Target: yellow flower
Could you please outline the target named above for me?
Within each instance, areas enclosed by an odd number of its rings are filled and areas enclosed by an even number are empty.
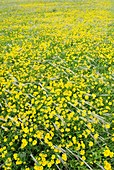
[[[48,161],[47,166],[49,169],[52,165],[52,163],[50,162],[49,163]]]
[[[67,157],[66,153],[64,153],[62,154],[62,158],[65,162],[67,159]]]
[[[35,139],[32,143],[32,145],[36,145],[37,143],[37,141]]]
[[[44,169],[43,166],[39,166],[35,165],[34,168],[34,170],[43,170]]]
[[[5,143],[7,140],[7,138],[5,138],[4,141]]]
[[[85,153],[84,149],[83,151],[82,149],[80,152],[81,155],[84,155]]]
[[[85,95],[85,99],[88,100],[89,98],[89,96],[87,95]]]
[[[15,160],[17,160],[18,154],[16,153],[14,153],[13,156]]]
[[[45,159],[43,162],[42,160],[42,166],[46,166],[47,162]]]
[[[81,163],[80,161],[80,165],[83,166],[84,164],[83,160]]]
[[[21,160],[17,160],[16,163],[16,165],[18,165],[22,164],[22,161]]]
[[[85,143],[84,145],[83,141],[81,141],[81,145],[84,150],[85,148]]]
[[[32,142],[32,138],[29,138],[29,142]]]
[[[84,156],[82,156],[82,160],[84,160],[85,162],[86,158],[85,156]]]
[[[57,159],[56,162],[56,164],[60,164],[61,163],[60,159]]]
[[[76,143],[76,137],[74,136],[73,138],[72,136],[72,140],[75,145]]]
[[[30,132],[33,132],[33,127],[31,127],[30,130]]]
[[[110,105],[112,105],[112,102],[107,103]]]
[[[110,124],[106,124],[105,126],[108,130],[110,128]]]
[[[74,126],[74,130],[78,129],[76,128],[78,127]]]
[[[64,131],[63,127],[62,129],[59,130],[63,133]]]
[[[82,112],[82,117],[85,117],[86,115],[86,113],[84,112]]]
[[[104,162],[104,166],[105,170],[112,170],[111,165],[109,162],[105,161]]]
[[[90,130],[92,128],[92,124],[90,123],[87,124],[87,125]]]
[[[95,99],[96,98],[96,94],[92,94],[93,99]]]
[[[104,156],[107,157],[110,155],[110,150],[108,149],[104,151]]]
[[[7,150],[2,153],[2,158],[4,158],[7,153]]]
[[[17,135],[13,138],[18,139],[18,135]]]
[[[93,142],[91,140],[89,143],[90,148],[91,147],[93,146]]]
[[[52,160],[55,159],[55,155],[52,155],[51,158]]]
[[[43,135],[43,131],[38,131],[37,134],[37,138],[42,139]]]
[[[111,159],[114,155],[114,153],[112,152],[110,152],[110,155],[109,155]]]
[[[24,148],[28,143],[26,139],[22,139],[21,149],[22,148]]]
[[[97,141],[99,135],[97,132],[94,136],[94,137]]]

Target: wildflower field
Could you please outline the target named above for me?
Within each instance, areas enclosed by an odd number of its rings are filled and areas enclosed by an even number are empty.
[[[92,170],[114,170],[114,2],[111,0],[0,0],[0,11],[1,15],[0,20],[0,96],[0,170]]]

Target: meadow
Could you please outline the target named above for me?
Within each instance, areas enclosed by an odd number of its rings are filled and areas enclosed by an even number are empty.
[[[3,170],[114,170],[114,37],[114,2],[111,0],[23,0],[1,0],[0,3],[0,57],[0,169]]]

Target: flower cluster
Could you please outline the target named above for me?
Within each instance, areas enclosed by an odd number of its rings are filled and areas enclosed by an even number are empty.
[[[60,170],[67,169],[74,170],[99,169],[111,170],[114,165],[114,112],[114,102],[113,89],[114,71],[113,64],[114,60],[113,55],[114,51],[113,46],[113,28],[112,5],[109,0],[98,0],[72,1],[62,0],[54,1],[50,0],[34,1],[9,1],[7,4],[6,0],[1,2],[1,12],[2,24],[0,25],[1,31],[1,50],[2,54],[0,58],[0,143],[0,168],[7,170],[16,170],[20,169],[25,170]]]

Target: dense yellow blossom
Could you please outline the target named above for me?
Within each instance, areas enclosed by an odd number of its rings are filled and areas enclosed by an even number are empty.
[[[16,170],[21,169],[29,170],[30,169],[42,170],[73,169],[79,170],[94,169],[100,169],[111,170],[114,166],[113,160],[114,152],[113,141],[114,143],[114,118],[113,105],[114,101],[113,96],[113,88],[114,70],[113,65],[114,61],[113,34],[113,0],[83,0],[85,1],[77,0],[23,0],[2,0],[0,4],[1,13],[0,36],[0,102],[0,155],[0,168],[5,170],[12,169]]]

